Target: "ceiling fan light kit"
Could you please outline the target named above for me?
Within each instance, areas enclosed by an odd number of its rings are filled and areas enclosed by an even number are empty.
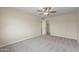
[[[45,12],[47,13],[44,13],[44,15],[48,15],[50,13]]]

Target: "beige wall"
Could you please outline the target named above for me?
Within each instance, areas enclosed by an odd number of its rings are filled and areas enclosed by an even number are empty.
[[[77,13],[75,12],[76,13],[71,13],[58,16],[54,17],[52,17],[48,19],[50,23],[50,34],[53,35],[63,37],[74,39],[77,39]]]
[[[0,19],[1,23],[1,30],[2,28],[1,33],[0,46],[2,46],[16,42],[26,39],[37,36],[41,34],[41,24],[39,18],[31,15],[31,14],[19,11],[20,10],[16,10],[12,8],[3,8],[2,12],[3,10],[2,15],[2,19]]]
[[[77,25],[77,39],[79,43],[79,10],[77,14],[78,14],[77,18],[78,16]]]

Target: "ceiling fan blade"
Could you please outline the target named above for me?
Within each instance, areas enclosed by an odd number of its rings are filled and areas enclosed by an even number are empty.
[[[50,11],[50,13],[56,13],[56,11]]]
[[[37,10],[38,12],[42,12],[42,10]]]
[[[38,14],[41,15],[43,15],[43,13]]]

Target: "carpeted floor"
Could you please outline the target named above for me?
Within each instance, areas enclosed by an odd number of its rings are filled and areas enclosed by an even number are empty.
[[[40,36],[30,39],[19,42],[14,44],[10,45],[0,48],[0,51],[3,52],[78,52],[79,50],[79,45],[76,40],[64,38],[53,36],[45,35],[47,36]]]

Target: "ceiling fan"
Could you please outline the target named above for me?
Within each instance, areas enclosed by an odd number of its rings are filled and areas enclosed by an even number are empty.
[[[43,7],[38,10],[36,11],[39,12],[39,15],[43,15],[48,16],[52,13],[56,13],[56,11],[52,8],[54,7]]]

